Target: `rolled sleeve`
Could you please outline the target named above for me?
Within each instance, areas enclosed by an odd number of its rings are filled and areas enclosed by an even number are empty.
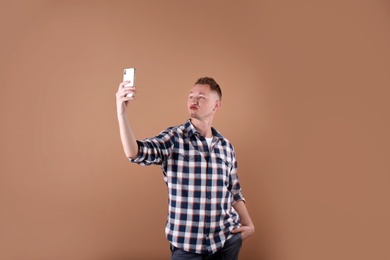
[[[138,149],[138,153],[137,157],[133,159],[131,158],[129,158],[130,162],[135,163],[141,163],[145,160],[147,153],[147,149],[143,143],[143,142],[137,140]]]
[[[238,202],[241,201],[245,202],[245,198],[243,196],[241,192],[239,193],[238,193],[234,195],[233,196],[233,200],[232,205],[233,205]]]
[[[142,165],[150,165],[154,164],[156,165],[160,165],[164,163],[171,152],[173,143],[172,139],[173,135],[169,128],[158,135],[158,136],[152,138],[148,138],[143,140],[137,140],[138,149],[138,153],[137,157],[133,159],[129,158],[130,162],[135,163]]]
[[[245,203],[245,199],[241,191],[241,187],[239,179],[237,173],[238,168],[238,164],[234,153],[233,158],[233,164],[230,176],[230,192],[232,193],[233,197],[232,205],[240,201],[244,201]]]

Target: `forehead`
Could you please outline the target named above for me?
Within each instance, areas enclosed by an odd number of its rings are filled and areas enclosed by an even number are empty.
[[[211,92],[210,86],[207,84],[195,84],[191,89],[189,93],[202,93],[206,94]]]

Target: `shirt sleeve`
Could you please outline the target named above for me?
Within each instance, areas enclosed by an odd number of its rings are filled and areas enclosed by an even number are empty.
[[[158,135],[154,137],[141,140],[137,140],[138,148],[138,156],[133,159],[129,158],[130,162],[135,163],[142,165],[152,165],[150,164],[160,165],[164,163],[171,153],[173,145],[173,140],[174,136],[172,131],[173,130],[169,128]]]
[[[229,180],[229,189],[233,196],[233,200],[232,205],[240,201],[244,201],[245,203],[245,199],[243,196],[239,179],[237,173],[238,168],[238,164],[236,158],[234,150],[233,149],[232,156],[233,160],[232,163],[232,167]]]

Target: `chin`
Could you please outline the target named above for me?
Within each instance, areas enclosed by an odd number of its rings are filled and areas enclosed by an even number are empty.
[[[198,117],[196,113],[194,112],[190,112],[189,114],[190,118],[192,118],[197,119]]]

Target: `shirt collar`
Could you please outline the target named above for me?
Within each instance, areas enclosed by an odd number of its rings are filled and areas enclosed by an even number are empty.
[[[191,137],[195,134],[197,133],[200,134],[197,130],[193,124],[192,124],[190,119],[188,119],[184,125],[184,127],[186,131],[187,132],[189,137]],[[214,137],[218,138],[219,139],[223,139],[223,137],[216,129],[212,127],[211,129]]]

